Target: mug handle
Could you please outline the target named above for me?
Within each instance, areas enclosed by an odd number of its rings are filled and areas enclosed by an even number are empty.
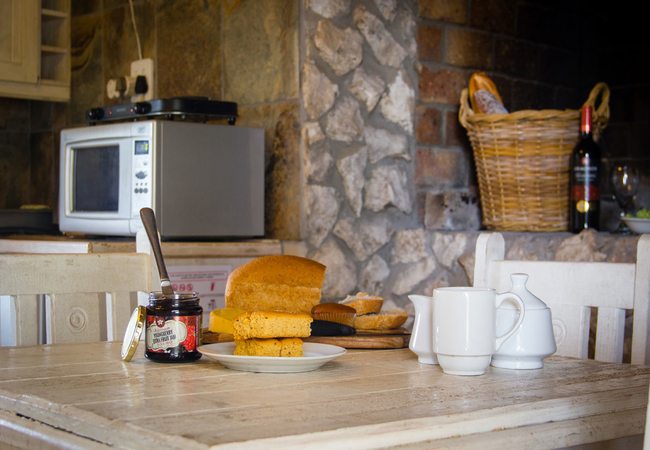
[[[503,301],[510,299],[516,302],[519,307],[519,317],[516,323],[512,329],[507,333],[502,336],[496,338],[495,342],[496,346],[495,352],[499,350],[502,345],[519,327],[523,321],[525,313],[525,306],[523,302],[519,296],[513,293],[507,292],[508,293],[500,294],[496,294],[496,309],[500,306]]]

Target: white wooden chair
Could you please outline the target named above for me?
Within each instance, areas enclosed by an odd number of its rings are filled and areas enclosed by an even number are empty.
[[[632,364],[645,364],[650,362],[650,349],[648,332],[650,289],[650,235],[642,235],[637,243],[637,263],[531,261],[505,260],[505,246],[503,236],[499,233],[481,233],[476,244],[476,258],[474,272],[474,286],[495,288],[499,293],[511,289],[510,273],[525,273],[529,275],[527,289],[541,299],[551,308],[558,355],[583,358],[588,358],[591,307],[598,308],[595,348],[595,360],[608,362],[622,362],[623,354],[625,319],[626,310],[633,310],[633,322],[631,360]]]
[[[151,259],[146,234],[138,234],[137,253],[39,254],[0,254],[0,293],[2,308],[0,312],[0,334],[3,346],[12,345],[35,345],[41,343],[72,343],[122,339],[130,316],[138,300],[137,292],[146,294],[151,291],[152,275]]]

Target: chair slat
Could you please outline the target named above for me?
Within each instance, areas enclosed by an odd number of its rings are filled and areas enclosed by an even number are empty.
[[[650,333],[648,327],[650,320],[650,235],[645,234],[640,237],[637,247],[637,261],[635,285],[635,302],[633,322],[632,351],[632,364],[646,364],[650,363]]]
[[[111,315],[108,319],[107,340],[122,340],[131,315],[134,309],[137,305],[137,294],[126,292],[112,292],[110,295],[110,301],[109,308],[107,308]]]
[[[623,358],[624,335],[625,325],[625,310],[616,308],[599,308],[598,313],[595,349],[595,360],[621,363]]]
[[[37,345],[39,342],[39,305],[40,297],[36,295],[19,295],[21,296],[9,297],[9,311],[10,317],[8,322],[12,323],[14,328],[10,330],[11,336],[9,342],[5,344],[3,340],[2,345]]]
[[[568,304],[559,304],[550,302],[546,304],[551,310],[556,338],[557,350],[556,355],[587,359],[588,355],[588,346],[590,326],[591,309],[580,305]],[[566,334],[562,336],[560,331],[561,330]]]

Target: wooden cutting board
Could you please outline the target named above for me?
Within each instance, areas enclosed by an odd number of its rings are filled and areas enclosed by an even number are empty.
[[[402,328],[391,330],[377,330],[357,331],[356,335],[348,336],[313,336],[303,339],[304,342],[321,343],[339,346],[348,349],[380,349],[401,348],[408,347],[411,334],[410,329]],[[204,328],[203,339],[203,344],[207,344],[233,341],[233,336],[228,334],[213,333]]]

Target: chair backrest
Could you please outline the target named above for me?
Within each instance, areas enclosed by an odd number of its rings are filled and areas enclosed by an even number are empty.
[[[626,311],[633,311],[631,362],[635,364],[644,364],[650,360],[648,338],[650,287],[650,235],[641,235],[637,245],[637,263],[531,261],[505,260],[505,244],[501,233],[482,233],[477,240],[474,273],[474,286],[495,288],[499,293],[511,289],[510,274],[515,273],[525,273],[529,275],[527,289],[546,303],[552,312],[558,355],[584,358],[588,357],[589,336],[592,308],[598,308],[595,344],[595,360],[609,362],[622,362],[623,353]]]
[[[150,292],[152,276],[150,255],[140,249],[138,253],[35,254],[0,254],[0,296],[4,296],[0,313],[2,345],[35,345],[41,343],[72,343],[122,339],[129,318],[138,301],[137,292]]]

